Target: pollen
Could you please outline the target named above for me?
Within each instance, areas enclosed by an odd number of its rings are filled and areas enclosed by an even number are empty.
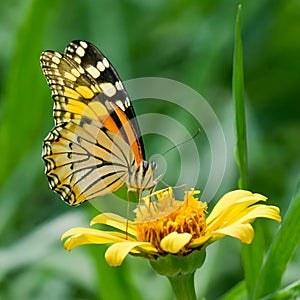
[[[137,233],[137,239],[140,241],[153,243],[152,244],[163,253],[163,251],[160,245],[161,240],[172,232],[183,233],[188,233],[192,235],[191,242],[195,239],[205,235],[206,229],[206,220],[205,216],[207,207],[206,202],[205,204],[192,196],[198,192],[194,191],[190,191],[185,193],[184,201],[175,200],[174,196],[171,189],[166,189],[164,190],[153,194],[143,199],[143,203],[135,209],[136,217],[135,221]],[[187,247],[182,251],[182,255],[191,251]],[[157,199],[155,202],[152,195],[155,195]]]

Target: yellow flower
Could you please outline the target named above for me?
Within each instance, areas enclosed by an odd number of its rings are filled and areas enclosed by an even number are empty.
[[[207,205],[194,197],[199,191],[190,191],[185,193],[184,201],[175,200],[172,189],[168,188],[156,192],[143,199],[143,204],[139,205],[135,211],[136,217],[133,222],[112,213],[105,213],[97,215],[91,222],[91,226],[95,224],[105,224],[113,227],[119,231],[111,231],[88,228],[73,228],[63,234],[62,239],[68,238],[63,245],[68,250],[83,244],[112,244],[105,253],[106,260],[110,266],[119,266],[128,254],[153,259],[171,254],[178,256],[185,256],[195,250],[201,250],[211,243],[225,236],[231,236],[247,244],[251,243],[254,235],[254,230],[250,223],[256,218],[261,217],[272,219],[279,222],[281,221],[279,208],[275,206],[268,206],[259,202],[268,200],[265,196],[244,190],[236,190],[223,195],[206,219]]]

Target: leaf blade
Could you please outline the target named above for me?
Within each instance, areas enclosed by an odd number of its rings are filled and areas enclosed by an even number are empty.
[[[239,169],[240,177],[238,187],[242,189],[247,189],[248,185],[247,180],[247,147],[246,124],[245,112],[244,89],[243,60],[242,42],[241,35],[241,12],[242,8],[239,4],[236,18],[235,31],[235,39],[233,59],[233,69],[232,86],[233,98],[235,106],[235,118],[236,140],[235,158]]]
[[[292,199],[291,204],[284,218],[284,220],[275,237],[271,245],[267,254],[266,259],[256,285],[254,296],[254,300],[259,296],[265,296],[275,291],[280,285],[281,279],[289,261],[292,257],[298,246],[300,241],[300,221],[299,223],[300,215],[300,180],[299,178],[295,195]]]

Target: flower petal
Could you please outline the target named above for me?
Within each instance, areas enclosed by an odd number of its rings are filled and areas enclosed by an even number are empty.
[[[95,224],[105,224],[114,227],[130,234],[134,236],[136,235],[135,226],[133,222],[127,219],[115,214],[111,213],[103,213],[98,215],[91,220],[90,225],[92,226]]]
[[[253,227],[249,224],[235,224],[230,226],[218,229],[202,237],[198,238],[194,240],[189,245],[190,248],[196,248],[205,244],[207,244],[204,246],[206,246],[211,243],[226,236],[230,236],[238,239],[242,242],[248,244],[252,242],[254,236],[254,232]]]
[[[162,239],[160,243],[160,246],[165,252],[172,253],[174,254],[179,252],[185,245],[189,243],[192,237],[192,235],[188,233],[182,233],[172,232]]]
[[[245,216],[239,219],[239,222],[242,223],[250,222],[254,219],[260,217],[272,219],[278,222],[281,222],[280,211],[279,207],[273,206],[269,206],[258,204],[256,205],[250,206],[246,211],[246,212]]]
[[[212,237],[212,240],[220,239],[221,238],[225,235],[227,235],[238,239],[242,242],[248,244],[252,242],[254,236],[254,232],[253,227],[249,224],[236,224],[231,226],[230,226],[223,228],[222,228],[211,233]]]
[[[69,237],[64,244],[65,249],[69,251],[73,249],[74,247],[85,244],[102,244],[119,242],[126,241],[135,241],[134,239],[122,233],[116,232],[103,231],[95,229],[87,228],[72,228],[66,232],[62,235],[62,239]]]
[[[140,252],[150,253],[152,254],[158,252],[156,248],[152,246],[152,244],[151,243],[143,242],[119,242],[121,243],[116,243],[109,247],[106,252],[105,254],[105,258],[107,262],[110,266],[117,266],[121,265],[123,261],[130,251],[135,252],[137,251],[131,251],[135,248],[139,248],[139,250],[145,250]]]
[[[205,236],[202,236],[193,240],[188,246],[188,248],[197,248],[203,245],[207,246],[209,243],[208,241],[213,238],[211,237],[214,235],[210,234],[206,234]]]
[[[281,221],[279,208],[275,206],[267,206],[263,204],[258,204],[245,208],[235,219],[230,220],[230,223],[226,218],[229,216],[223,216],[223,221],[224,223],[217,228],[212,228],[212,226],[207,228],[207,234],[204,236],[194,240],[189,246],[189,247],[193,248],[198,247],[204,244],[209,240],[208,244],[223,237],[227,235],[238,239],[242,242],[248,244],[252,242],[254,234],[254,231],[252,227],[249,223],[253,221],[255,218],[262,217],[272,219],[279,222]],[[229,215],[232,213],[230,211]]]
[[[244,190],[235,190],[225,194],[217,203],[214,207],[212,211],[207,219],[207,222],[211,221],[217,217],[228,208],[232,206],[233,204],[238,203],[247,202],[247,203],[246,206],[250,206],[249,205],[258,201],[266,201],[267,198],[265,196],[258,194],[253,194],[252,192]],[[252,202],[248,203],[250,200]]]
[[[259,201],[265,201],[267,198],[259,194],[254,194],[248,191],[240,190],[235,190],[237,191],[230,192],[224,195],[216,205],[211,213],[207,219],[207,231],[211,232],[220,228],[233,224],[238,221],[246,215],[249,211],[249,206],[253,206],[253,204]],[[260,204],[264,207],[265,205]]]

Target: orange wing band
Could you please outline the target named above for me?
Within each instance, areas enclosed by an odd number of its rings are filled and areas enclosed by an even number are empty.
[[[128,119],[126,115],[117,105],[113,105],[115,113],[116,113],[122,125],[124,131],[128,139],[129,143],[130,146],[134,154],[135,158],[136,161],[138,165],[143,161],[144,161],[139,144],[137,138],[136,134],[129,119]],[[104,121],[103,124],[106,128],[114,133],[119,135],[120,137],[124,139],[124,137],[121,132],[120,130],[111,116],[107,116]]]

